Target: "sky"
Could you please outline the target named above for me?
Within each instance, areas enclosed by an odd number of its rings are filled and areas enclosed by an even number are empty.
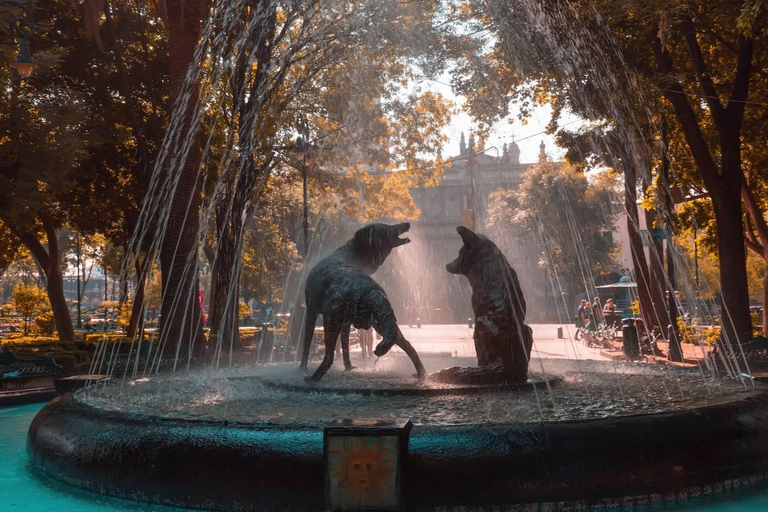
[[[543,141],[546,146],[545,150],[552,160],[562,160],[565,151],[555,145],[553,136],[543,133],[551,117],[551,107],[547,105],[533,109],[533,114],[524,125],[516,116],[519,110],[513,104],[510,109],[511,117],[515,119],[511,124],[505,119],[494,124],[485,148],[495,147],[499,148],[499,154],[504,143],[509,144],[514,139],[521,151],[520,159],[521,163],[534,163],[538,161],[539,145]],[[461,133],[464,132],[467,140],[471,131],[476,127],[469,115],[463,112],[458,112],[443,132],[449,139],[443,149],[443,157],[458,156]],[[438,81],[430,80],[420,84],[420,88],[438,92],[453,101],[458,111],[466,99],[462,96],[454,94],[449,84],[450,78],[447,74]],[[568,129],[577,129],[580,125],[580,119],[574,115],[566,113],[562,117],[561,126],[569,122]],[[486,154],[495,155],[494,150],[489,150]]]

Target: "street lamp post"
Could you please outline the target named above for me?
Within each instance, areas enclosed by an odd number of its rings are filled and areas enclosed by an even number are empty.
[[[699,295],[700,285],[699,275],[698,258],[697,230],[697,228],[694,219],[693,232],[693,237],[694,259],[695,282],[697,293]]]
[[[474,145],[470,144],[471,147],[468,148],[467,165],[469,171],[470,183],[470,205],[472,230],[479,230],[477,212],[476,167],[477,163],[476,158],[479,155],[491,150],[496,151],[497,157],[499,152],[497,147],[494,146],[476,151]]]
[[[666,245],[668,278],[668,295],[667,304],[670,323],[667,334],[669,346],[668,351],[668,359],[672,361],[684,361],[680,344],[677,323],[678,314],[675,291],[676,285],[674,262],[674,253],[672,245],[672,218],[673,200],[669,180],[669,166],[668,143],[665,124],[662,118],[661,125],[662,151],[662,158],[661,181],[664,193],[666,216]]]
[[[77,328],[82,329],[81,302],[81,277],[80,273],[81,261],[81,252],[80,237],[79,232],[76,235],[76,246],[77,268]]]
[[[476,194],[475,171],[476,160],[475,159],[475,150],[474,145],[470,144],[469,151],[467,158],[467,162],[470,179],[470,202],[472,230],[477,230],[477,201]]]
[[[29,36],[33,35],[35,30],[35,24],[33,16],[27,7],[22,3],[16,0],[0,0],[0,6],[7,5],[13,6],[20,9],[25,13],[21,16],[12,18],[10,22],[11,29],[16,31],[21,38],[19,42],[19,51],[16,62],[10,65],[14,67],[22,78],[28,78],[32,73],[36,65],[32,60],[28,40]],[[21,27],[29,25],[29,30],[25,30]]]

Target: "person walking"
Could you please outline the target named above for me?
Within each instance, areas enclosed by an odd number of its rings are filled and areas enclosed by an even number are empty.
[[[590,308],[588,300],[581,300],[580,306],[577,313],[576,322],[576,328],[575,339],[578,340],[580,339],[583,333],[585,326],[589,323]]]

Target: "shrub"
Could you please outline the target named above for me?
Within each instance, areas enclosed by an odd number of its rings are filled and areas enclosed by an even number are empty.
[[[35,319],[35,323],[37,327],[38,332],[48,337],[53,336],[55,329],[55,320],[53,312],[49,310],[38,315]]]
[[[87,334],[85,337],[85,342],[88,343],[95,344],[103,340],[112,341],[118,341],[122,339],[127,339],[126,334],[118,332],[108,332],[110,333],[105,333]]]
[[[88,362],[83,362],[76,364],[72,370],[73,374],[78,375],[86,374],[89,373],[91,364],[89,360]]]
[[[63,354],[59,355],[54,353],[54,358],[57,364],[62,365],[64,374],[71,374],[75,367],[77,363],[76,357],[71,354]]]
[[[29,333],[29,325],[34,315],[49,306],[48,298],[45,290],[36,286],[22,284],[21,283],[13,287],[13,298],[16,309],[21,313],[22,317],[23,332],[25,335]]]
[[[117,321],[117,325],[123,329],[125,329],[129,326],[132,310],[132,300],[127,300],[121,305],[119,305],[117,309],[118,313]]]
[[[712,328],[707,328],[705,332],[707,345],[714,346],[719,340],[721,336],[721,329],[718,327],[710,327]]]
[[[59,343],[59,339],[57,337],[35,336],[26,336],[19,333],[15,333],[10,335],[3,340],[3,344],[16,345],[37,345],[37,346],[54,343]]]
[[[87,351],[83,350],[74,350],[69,353],[75,357],[78,363],[82,363],[86,362],[90,363],[91,357],[91,353]]]
[[[683,342],[688,343],[696,343],[696,338],[694,328],[687,322],[685,318],[677,317],[678,332]]]
[[[0,305],[0,317],[10,317],[14,315],[15,309],[15,305],[13,302],[10,302]]]
[[[90,343],[87,341],[76,341],[74,344],[77,349],[80,350],[87,351],[91,353],[95,352],[96,347],[96,343]]]

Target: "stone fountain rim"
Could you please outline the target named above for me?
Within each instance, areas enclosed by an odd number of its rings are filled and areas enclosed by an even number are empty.
[[[520,503],[595,500],[650,497],[652,493],[689,493],[717,482],[768,482],[768,391],[760,390],[755,394],[717,405],[661,413],[536,423],[414,425],[407,463],[414,472],[408,503],[421,507],[509,505],[509,495]],[[27,449],[34,466],[57,480],[103,494],[140,501],[207,509],[278,510],[322,510],[322,428],[306,425],[259,425],[172,418],[151,417],[96,408],[69,395],[53,400],[38,413],[29,430]],[[192,474],[186,469],[192,464],[199,468]]]
[[[476,427],[500,428],[505,427],[513,428],[520,427],[589,423],[594,422],[602,422],[647,417],[662,418],[666,416],[693,412],[702,413],[712,409],[725,407],[752,400],[765,398],[768,403],[768,384],[761,389],[750,390],[748,395],[734,395],[735,399],[715,404],[651,413],[624,414],[593,418],[583,418],[505,422],[461,422],[440,424],[436,423],[417,423],[413,425],[419,429],[442,429]],[[314,430],[322,429],[326,422],[293,422],[289,423],[251,422],[236,420],[218,420],[188,417],[170,417],[154,414],[131,411],[125,412],[113,409],[103,408],[81,399],[81,395],[87,394],[87,387],[63,396],[71,397],[71,406],[93,411],[101,414],[118,416],[126,419],[156,422],[175,422],[214,426],[247,428],[259,430],[264,429],[281,429]],[[540,386],[546,384],[544,380],[533,383],[526,383],[514,388],[501,386],[491,387],[495,393],[516,392],[528,385]],[[223,380],[256,380],[266,384],[261,376],[228,376],[216,378]],[[402,393],[393,393],[388,396],[423,396],[427,398],[438,396],[449,396],[453,393],[425,395]],[[468,395],[488,391],[489,386],[476,386]],[[303,394],[320,391],[318,389],[293,390]],[[563,377],[547,375],[552,378],[551,383],[561,382]],[[389,393],[370,393],[366,396],[386,397]],[[274,387],[278,389],[292,391],[289,387]],[[325,392],[332,394],[332,388],[325,388]],[[354,394],[355,390],[349,390],[343,394]]]

